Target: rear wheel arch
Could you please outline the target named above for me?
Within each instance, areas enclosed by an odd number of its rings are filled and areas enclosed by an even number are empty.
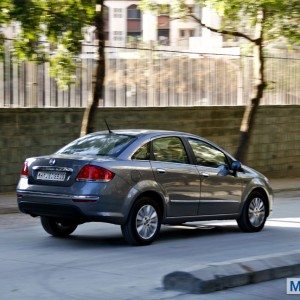
[[[161,200],[158,200],[157,193],[154,194],[150,192],[144,192],[139,195],[132,204],[127,218],[125,223],[121,225],[121,229],[123,236],[128,243],[132,245],[138,246],[147,245],[151,244],[157,237],[160,231],[161,224],[163,216],[162,208],[162,204]]]
[[[159,206],[162,219],[164,219],[165,215],[166,208],[165,207],[165,202],[162,195],[155,191],[144,191],[137,196],[132,203],[129,211],[131,211],[131,210],[136,202],[137,201],[141,198],[144,197],[148,197],[156,201]],[[127,216],[126,220],[128,218],[129,214],[129,212]]]

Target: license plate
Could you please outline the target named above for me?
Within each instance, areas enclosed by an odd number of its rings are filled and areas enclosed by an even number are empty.
[[[43,171],[39,171],[37,175],[37,179],[40,180],[57,181],[63,181],[65,180],[66,172],[52,172],[54,171],[49,172]]]

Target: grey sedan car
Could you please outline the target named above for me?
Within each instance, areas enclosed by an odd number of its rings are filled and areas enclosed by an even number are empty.
[[[231,155],[213,143],[203,138],[184,132],[144,130],[118,130],[113,132],[97,132],[75,140],[52,155],[30,158],[25,161],[17,189],[18,206],[21,212],[29,214],[34,217],[40,216],[42,225],[46,232],[54,236],[65,237],[72,233],[79,224],[92,221],[105,222],[121,225],[122,234],[128,243],[135,245],[148,245],[157,238],[162,224],[181,224],[187,222],[208,220],[235,219],[241,230],[247,232],[257,232],[262,229],[272,209],[273,197],[267,178],[261,174],[235,160]]]

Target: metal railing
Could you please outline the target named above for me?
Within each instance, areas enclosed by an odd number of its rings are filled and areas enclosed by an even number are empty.
[[[245,105],[249,100],[252,87],[252,56],[219,55],[206,53],[176,52],[176,51],[113,47],[106,47],[106,67],[105,92],[99,106],[106,107],[114,107],[177,106],[222,105]],[[54,78],[49,75],[50,63],[22,62],[14,62],[8,52],[0,62],[0,107],[85,107],[94,80],[93,76],[96,64],[96,60],[87,56],[94,56],[87,53],[77,60],[76,76],[74,82],[70,84],[66,90],[60,90]],[[266,77],[269,84],[261,104],[266,105],[277,105],[300,104],[300,59],[295,56],[291,57],[286,56],[280,57],[274,55],[266,58]]]

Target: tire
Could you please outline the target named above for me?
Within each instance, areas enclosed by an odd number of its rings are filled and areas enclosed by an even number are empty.
[[[121,226],[122,233],[124,238],[129,244],[137,246],[148,245],[152,243],[157,237],[159,233],[161,225],[162,216],[162,212],[159,205],[152,198],[148,197],[140,197],[134,204],[130,212],[126,223]]]
[[[262,230],[265,224],[267,217],[268,213],[267,208],[268,210],[267,200],[264,195],[258,192],[252,192],[249,196],[245,203],[241,214],[237,220],[238,225],[240,229],[244,232],[258,232]]]
[[[45,231],[49,234],[55,237],[66,237],[75,231],[78,225],[69,221],[59,220],[53,218],[42,216],[41,217],[41,223]]]

